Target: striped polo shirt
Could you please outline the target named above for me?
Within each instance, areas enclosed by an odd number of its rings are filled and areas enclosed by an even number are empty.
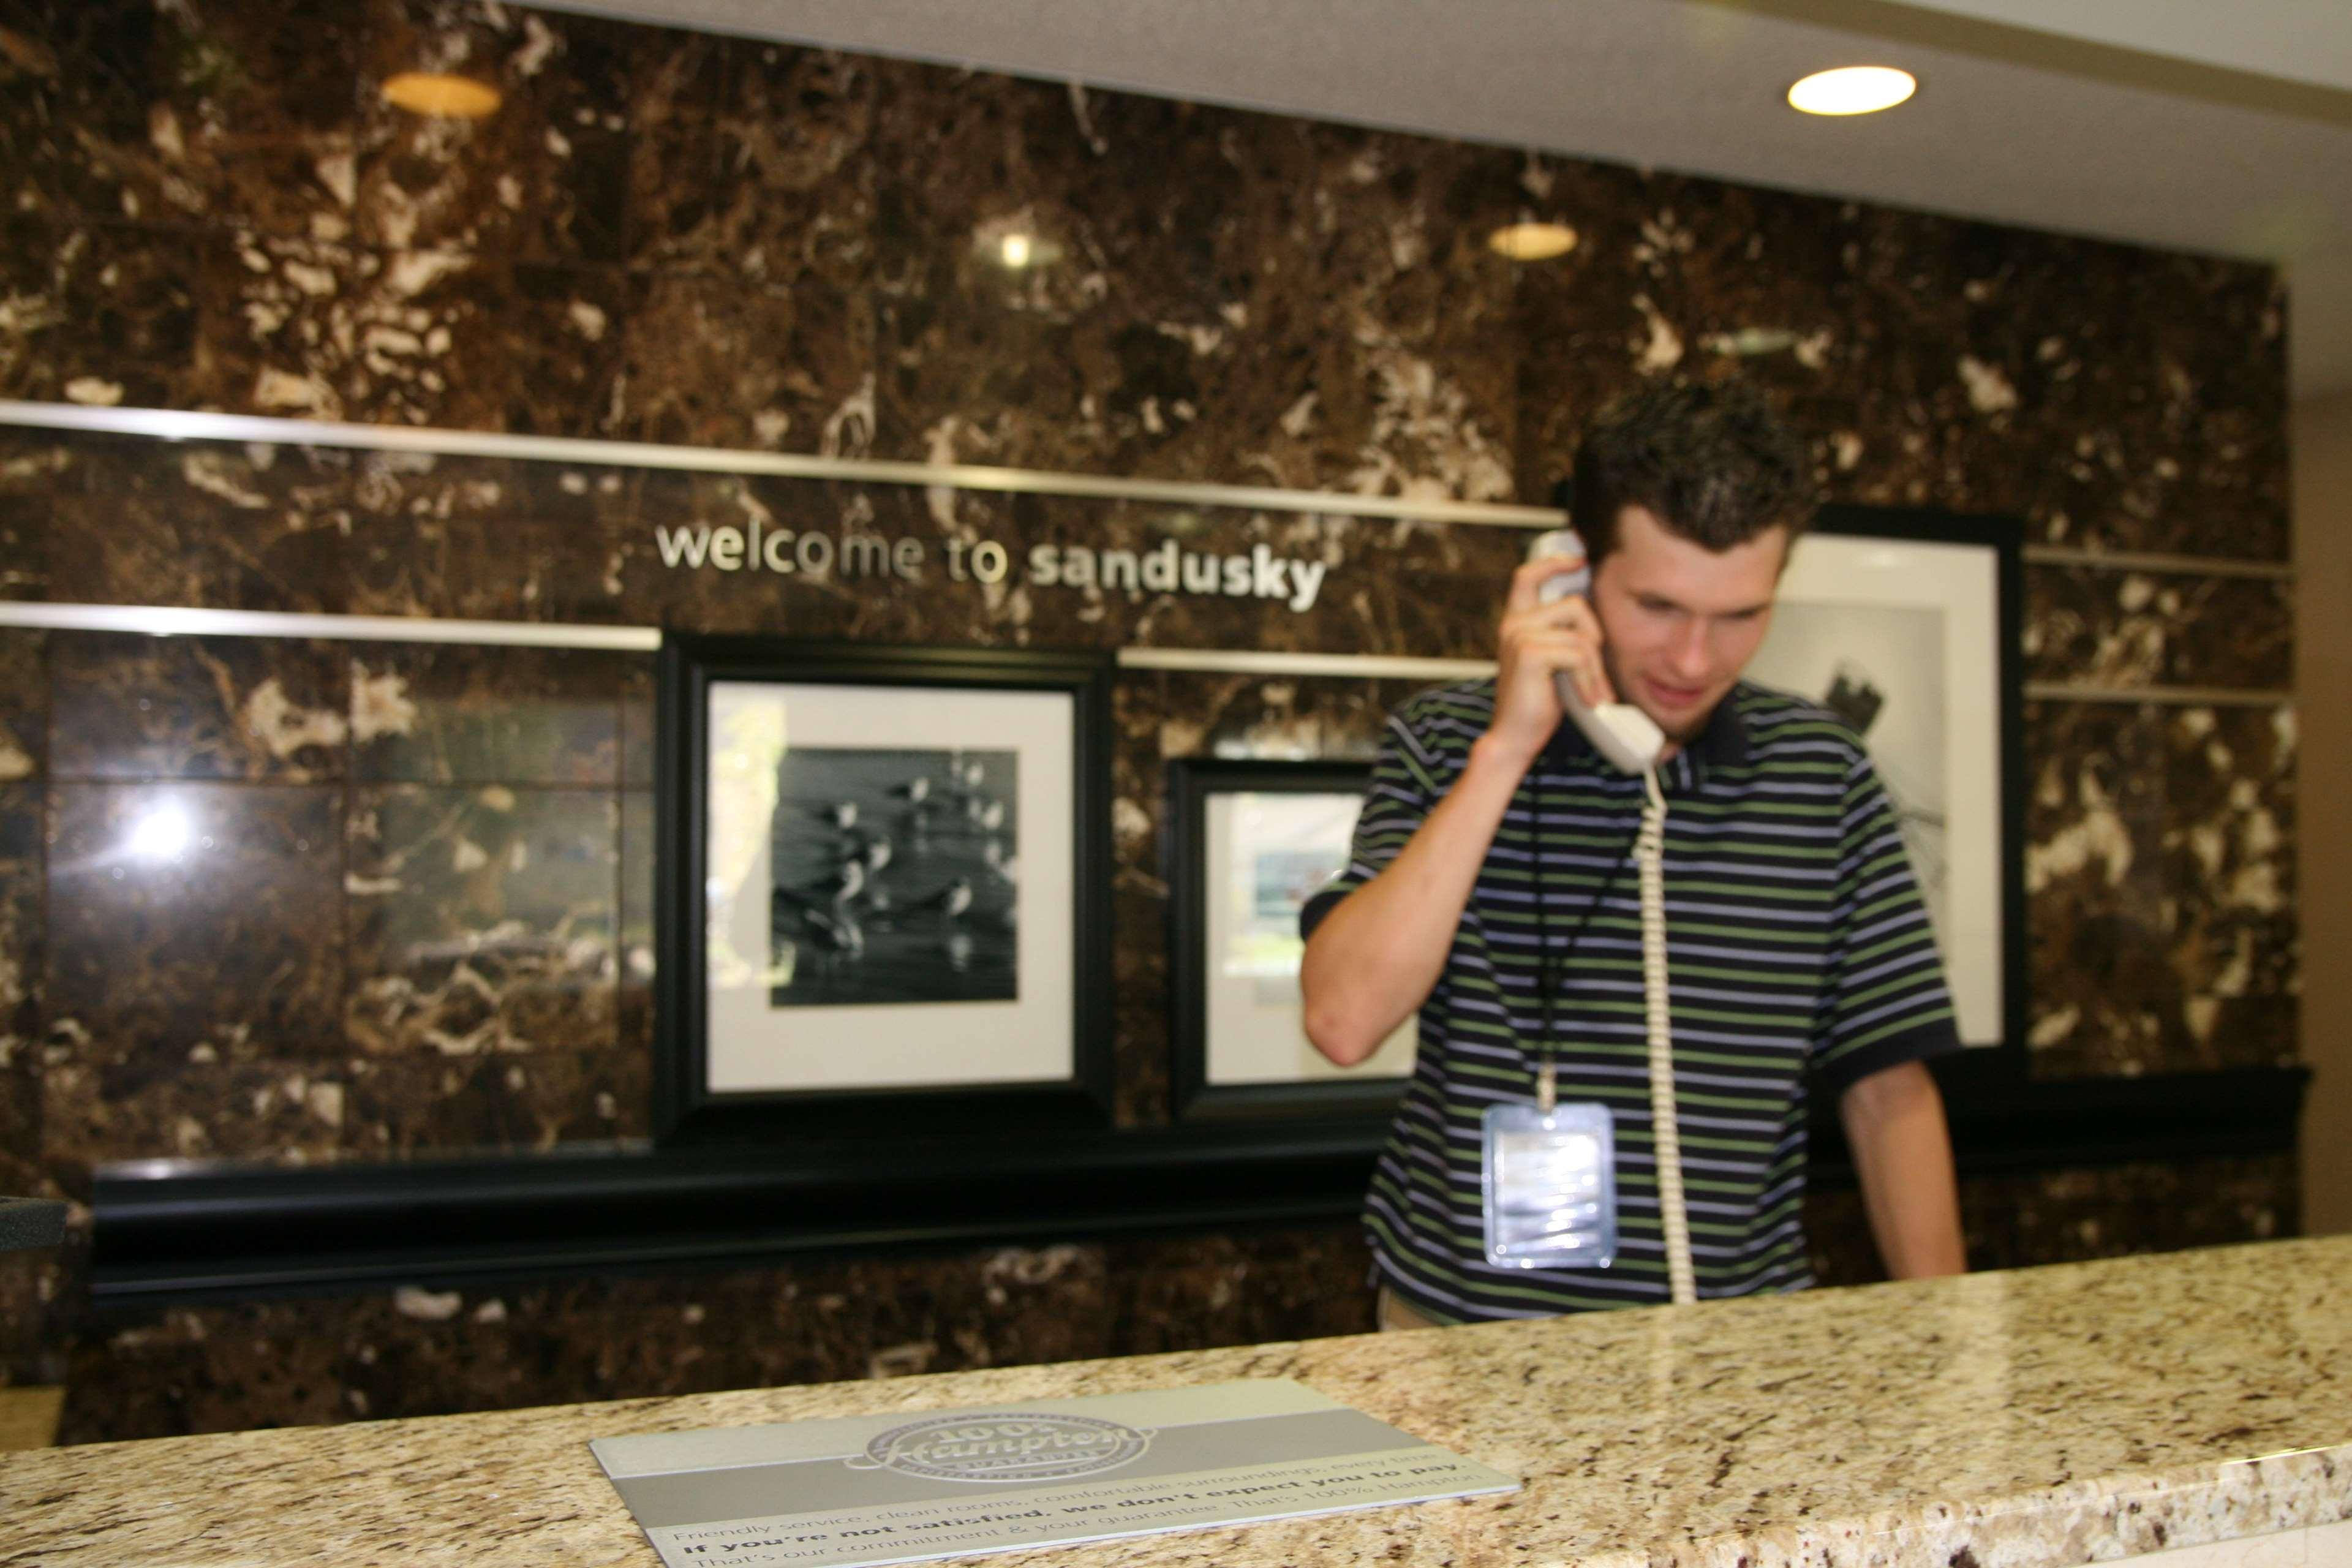
[[[1441,976],[1419,1013],[1419,1059],[1367,1195],[1364,1224],[1381,1279],[1418,1310],[1442,1321],[1533,1317],[1666,1301],[1668,1298],[1649,1094],[1637,870],[1629,854],[1644,800],[1642,781],[1618,772],[1564,722],[1516,793],[1481,869]],[[1891,802],[1853,729],[1801,700],[1741,682],[1659,776],[1668,806],[1664,862],[1677,1115],[1696,1289],[1702,1298],[1801,1289],[1811,1283],[1802,1225],[1808,1091],[1836,1095],[1873,1071],[1960,1048],[1942,968]],[[1601,1102],[1613,1115],[1620,1251],[1606,1269],[1497,1269],[1484,1260],[1481,1117],[1496,1101],[1531,1100],[1545,1018],[1541,984],[1547,966],[1558,979],[1552,1007],[1559,1100]],[[1305,931],[1391,862],[1465,769],[1494,711],[1491,679],[1423,693],[1391,716],[1346,869],[1301,911]]]

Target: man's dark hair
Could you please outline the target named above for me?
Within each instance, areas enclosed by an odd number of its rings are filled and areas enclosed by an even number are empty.
[[[1787,528],[1791,542],[1811,518],[1816,500],[1806,446],[1754,386],[1735,381],[1708,384],[1675,382],[1654,384],[1612,402],[1593,416],[1580,441],[1568,498],[1571,521],[1596,565],[1617,547],[1617,522],[1623,508],[1636,505],[1654,514],[1670,531],[1715,552],[1725,552],[1778,525]]]

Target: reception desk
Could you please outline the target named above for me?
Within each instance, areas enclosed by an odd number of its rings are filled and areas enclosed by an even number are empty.
[[[201,1564],[653,1564],[656,1560],[586,1447],[594,1436],[1016,1401],[1261,1377],[1291,1377],[1438,1445],[1525,1479],[1519,1493],[1017,1555],[1077,1568],[1104,1564],[1652,1565],[1933,1564],[1939,1568],[2038,1568],[2170,1552],[2176,1568],[2352,1563],[2352,1237],[2308,1240],[1609,1315],[921,1377],[68,1448],[0,1461],[0,1562],[152,1568]]]

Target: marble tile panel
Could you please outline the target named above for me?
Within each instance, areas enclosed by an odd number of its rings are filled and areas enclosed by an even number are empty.
[[[258,1161],[296,1165],[332,1160],[344,1143],[344,1123],[352,1096],[349,1075],[341,1064],[313,1060],[184,1060],[152,1073],[138,1068],[105,1068],[79,1061],[53,1067],[43,1077],[43,1110],[49,1157],[92,1166],[116,1162],[163,1159]]]
[[[753,284],[790,289],[821,279],[841,288],[872,281],[876,189],[887,174],[876,125],[884,77],[908,68],[865,57],[754,39],[682,41],[661,64],[661,86],[641,93],[636,103],[638,159],[648,163],[677,148],[670,207],[640,215],[632,252],[639,260],[719,273]],[[690,89],[708,91],[707,100],[688,101]]]
[[[81,478],[46,499],[53,542],[46,596],[74,603],[153,605],[295,612],[338,612],[348,603],[349,550],[359,461],[349,452],[323,448],[203,442],[167,443],[132,437],[77,435],[66,448]]]
[[[0,783],[0,1194],[29,1195],[40,1179],[43,1149],[40,1102],[42,977],[45,965],[42,856],[43,790],[37,783]]]
[[[2126,1074],[2294,1061],[2299,960],[2294,916],[2294,729],[2292,710],[2028,704],[2029,809],[2026,875],[2032,938],[2030,1040],[2037,1074]]]
[[[1374,1326],[1370,1253],[1353,1222],[1112,1244],[1107,1249],[1111,1283],[1119,1299],[1119,1354],[1133,1354],[1371,1332]]]
[[[13,1194],[68,1200],[68,1205],[64,1243],[54,1247],[0,1253],[0,1381],[15,1385],[64,1384],[71,1347],[88,1332],[92,1320],[88,1286],[92,1223],[86,1171],[65,1160],[49,1160],[37,1171],[10,1173],[5,1190]],[[39,1097],[37,1084],[31,1088],[36,1103]]]
[[[632,279],[624,320],[611,326],[617,368],[606,394],[586,408],[593,422],[581,433],[615,439],[725,448],[776,449],[857,458],[866,455],[874,424],[874,306],[866,283],[838,284],[814,271],[787,283],[762,283],[727,274],[667,270]]]
[[[1577,430],[1600,403],[1651,376],[1747,374],[1770,388],[1815,442],[1820,471],[1832,500],[2024,516],[2032,538],[2053,543],[2273,559],[2285,557],[2283,303],[2275,275],[2266,268],[1667,175],[1642,175],[1563,161],[1538,161],[1528,176],[1551,203],[1575,209],[1587,240],[1563,267],[1528,270],[1521,294],[1521,491],[1529,495],[1568,471]]]
[[[89,216],[189,225],[236,222],[271,232],[339,237],[350,228],[363,19],[356,7],[316,8],[284,0],[253,0],[233,6],[153,6],[136,0],[23,0],[7,24],[19,45],[0,54],[0,167],[5,166],[15,211],[38,205]]]
[[[12,307],[0,320],[0,398],[100,405],[188,406],[196,397],[198,325],[204,280],[226,251],[223,242],[208,235],[83,218],[10,213],[0,216],[0,290]]]
[[[622,245],[623,258],[633,267],[659,269],[679,265],[697,249],[690,241],[710,223],[717,197],[719,143],[718,127],[742,42],[699,32],[636,33],[628,52],[629,86],[624,108],[628,169]]]
[[[657,55],[674,35],[593,17],[458,0],[367,0],[363,82],[380,83],[404,72],[449,73],[489,85],[501,96],[497,111],[480,119],[418,115],[370,94],[362,106],[355,180],[356,228],[362,242],[394,248],[500,254],[527,261],[620,260],[631,178],[629,121],[634,54]]]
[[[654,987],[657,962],[656,913],[656,815],[653,792],[630,787],[620,795],[620,825],[617,964],[617,1050],[651,1058],[657,1023]]]
[[[1098,1356],[1121,1342],[1129,1304],[1100,1247],[1061,1246],[804,1262],[789,1268],[593,1280],[182,1309],[110,1322],[77,1353],[65,1425],[68,1442],[523,1406],[598,1397],[871,1378]],[[1215,1289],[1205,1277],[1168,1289],[1160,1304],[1173,1308],[1189,1290]],[[1268,1241],[1246,1256],[1275,1258],[1280,1244]]]
[[[486,784],[467,790],[404,785],[358,789],[353,794],[349,849],[352,986],[346,1026],[354,1047],[370,1054],[605,1050],[614,1040],[618,806],[612,791],[529,789]]]
[[[2027,568],[2024,643],[2027,679],[2115,687],[2168,685],[2284,690],[2294,685],[2294,584],[2286,580],[2124,573],[2070,567]]]
[[[109,1099],[175,1074],[191,1063],[268,1059],[316,1061],[340,1055],[344,960],[341,927],[342,795],[340,786],[187,784],[50,784],[46,874],[48,954],[46,1009],[52,1056],[109,1071]]]
[[[646,1138],[648,1130],[650,1053],[607,1047],[593,1050],[545,1048],[525,1054],[462,1058],[420,1055],[361,1059],[351,1064],[349,1110],[340,1147],[351,1157],[397,1160],[462,1155],[544,1153],[566,1145],[602,1144]]]
[[[238,780],[310,784],[343,778],[349,763],[348,664],[339,646],[317,642],[243,637],[154,637],[140,634],[61,632],[52,634],[49,658],[52,698],[50,770],[58,778],[82,780]]]
[[[625,788],[650,790],[657,781],[657,704],[654,655],[620,655],[623,665],[619,716],[621,781]]]
[[[619,330],[633,285],[617,268],[527,262],[500,250],[399,249],[263,237],[242,231],[208,260],[202,277],[194,397],[215,406],[261,415],[537,433],[586,434],[619,369]]]
[[[1850,310],[1845,273],[1826,221],[1829,204],[1562,158],[1529,156],[1516,170],[1528,216],[1573,226],[1580,243],[1563,257],[1519,266],[1513,313],[1523,344],[1518,362],[1517,492],[1520,500],[1540,503],[1570,470],[1577,437],[1597,409],[1653,377],[1680,375],[1704,380],[1736,372],[1758,382],[1806,424],[1842,422],[1842,416],[1819,405],[1827,391],[1845,380],[1830,368]]]
[[[48,596],[52,498],[11,494],[0,489],[0,602],[36,600]]]
[[[437,644],[356,645],[350,650],[353,777],[369,782],[612,787],[620,783],[620,688],[632,665],[627,656],[600,651]]]
[[[0,788],[40,776],[47,765],[49,700],[47,653],[48,636],[44,631],[14,627],[0,629]]]
[[[2195,1162],[2149,1162],[1977,1179],[1971,1183],[1986,1204],[2004,1207],[2011,1216],[2016,1247],[2005,1266],[2021,1267],[2225,1245],[2300,1233],[2299,1182],[2293,1154]]]
[[[895,62],[880,70],[876,275],[882,298],[877,456],[1349,490],[1502,499],[1511,492],[1515,336],[1510,326],[1511,268],[1486,247],[1488,232],[1517,206],[1515,159],[1485,148]],[[1026,265],[1007,266],[1006,241],[1026,242]]]
[[[583,497],[558,496],[570,505],[551,505],[545,484],[509,485],[502,476],[444,463],[404,476],[393,492],[399,504],[369,513],[354,525],[352,602],[354,613],[497,620],[608,624],[629,616],[634,608],[624,596],[624,552],[612,531],[592,515],[581,516]]]
[[[49,597],[58,507],[85,489],[88,477],[79,447],[68,438],[49,433],[12,427],[0,431],[0,602]]]
[[[1969,414],[1945,445],[1950,465],[1979,475],[1979,509],[2025,515],[2030,535],[2057,544],[2278,560],[2287,557],[2283,299],[2274,273],[2260,267],[2000,230],[1966,247],[1979,253],[1966,279],[1949,279],[1977,309],[1968,361],[1955,360]],[[1988,317],[2007,326],[2000,339],[1991,338]],[[2017,405],[2005,408],[2004,385],[2015,392]]]

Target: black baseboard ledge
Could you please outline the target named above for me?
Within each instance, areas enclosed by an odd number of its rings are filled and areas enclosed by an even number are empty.
[[[91,1294],[102,1311],[416,1285],[472,1287],[581,1275],[718,1268],[879,1251],[1082,1240],[1344,1220],[1356,1213],[1383,1128],[1377,1121],[1032,1132],[894,1143],[885,1154],[850,1143],[658,1149],[302,1168],[129,1166],[100,1172],[95,1183]],[[2309,1069],[2291,1066],[2126,1079],[2012,1082],[1966,1058],[1938,1068],[1963,1177],[2155,1161],[2266,1156],[2292,1152]],[[1851,1184],[1852,1168],[1833,1111],[1816,1107],[1811,1178],[1824,1186]]]

